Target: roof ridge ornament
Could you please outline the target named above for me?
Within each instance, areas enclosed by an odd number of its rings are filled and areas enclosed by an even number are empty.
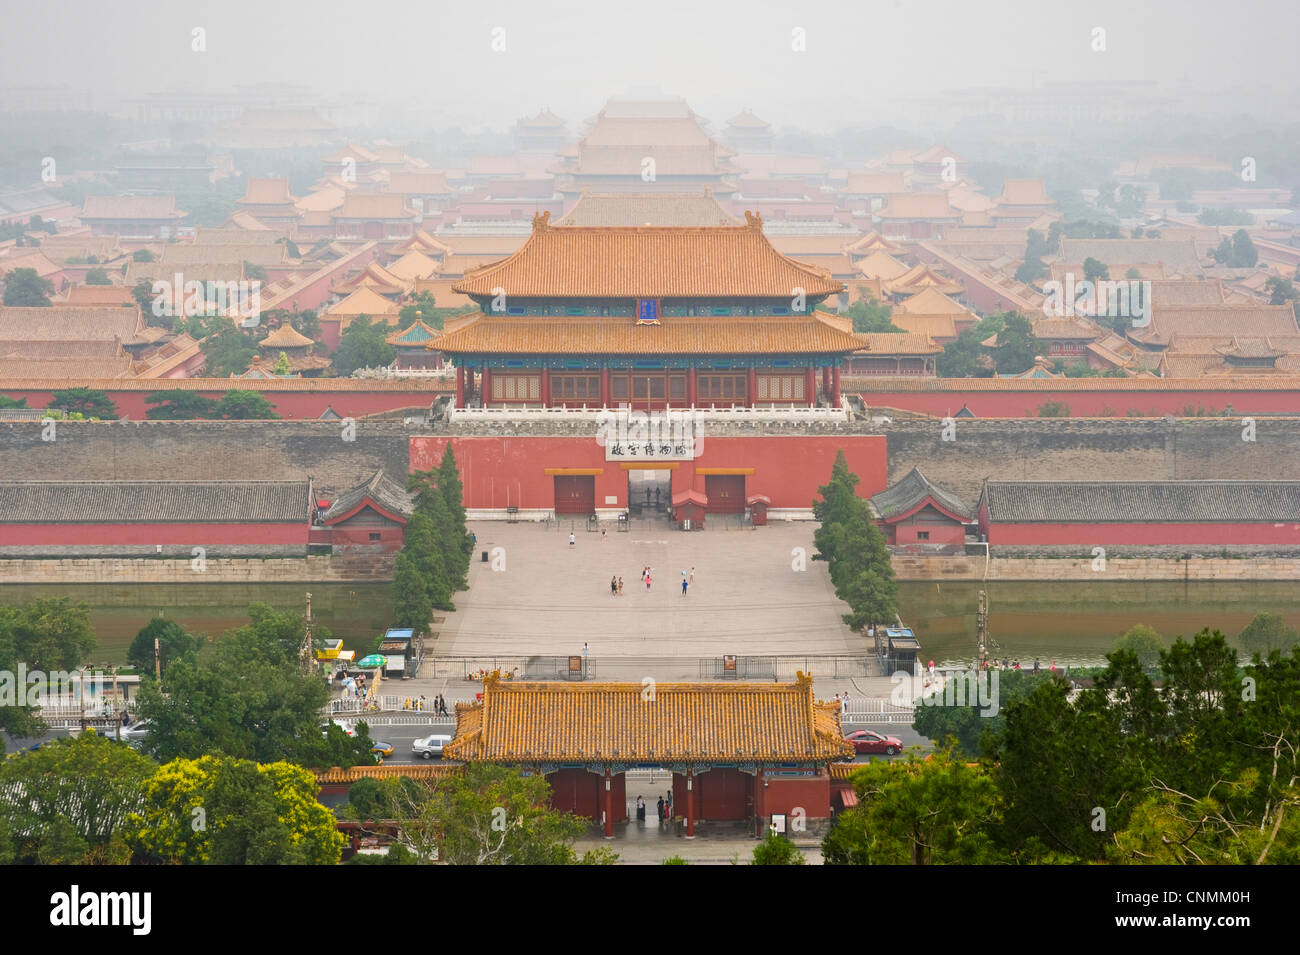
[[[550,211],[546,210],[535,214],[532,220],[532,228],[534,232],[539,232],[549,230]]]
[[[763,223],[761,215],[757,212],[752,212],[746,209],[745,213],[746,223],[749,228],[758,231],[762,231]]]

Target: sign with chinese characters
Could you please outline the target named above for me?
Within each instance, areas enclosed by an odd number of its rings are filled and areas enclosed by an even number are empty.
[[[597,442],[605,448],[605,461],[638,462],[694,460],[702,451],[701,421],[695,412],[672,410],[649,412],[620,411],[602,414],[597,434]]]
[[[659,315],[660,303],[658,299],[639,299],[637,309],[637,325],[656,325],[660,324]]]

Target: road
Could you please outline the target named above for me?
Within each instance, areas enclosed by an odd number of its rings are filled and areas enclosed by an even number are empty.
[[[421,758],[415,757],[411,751],[411,744],[414,739],[434,734],[453,735],[454,724],[436,724],[430,725],[371,726],[370,731],[371,739],[389,742],[394,745],[394,755],[385,759],[386,763],[409,765],[426,762]],[[927,753],[934,747],[927,738],[920,736],[910,725],[844,722],[845,732],[860,729],[868,729],[886,735],[897,736],[903,743],[905,748],[919,744]],[[39,742],[67,736],[68,730],[54,730],[39,739],[15,740],[4,734],[5,751],[11,753]],[[855,761],[865,761],[873,758],[869,756],[858,756]]]

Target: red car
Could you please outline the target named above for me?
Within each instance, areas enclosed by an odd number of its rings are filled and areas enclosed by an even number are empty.
[[[881,754],[893,756],[901,752],[903,745],[899,738],[890,736],[884,736],[869,730],[857,730],[846,735],[845,739],[852,743],[857,754]]]

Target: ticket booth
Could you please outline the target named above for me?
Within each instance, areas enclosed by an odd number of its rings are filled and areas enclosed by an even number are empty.
[[[708,499],[704,493],[692,489],[688,489],[672,495],[674,519],[682,530],[690,530],[703,529]]]
[[[771,504],[771,499],[767,495],[756,494],[747,497],[746,502],[750,511],[752,524],[756,526],[765,526],[767,522],[767,511]]]

